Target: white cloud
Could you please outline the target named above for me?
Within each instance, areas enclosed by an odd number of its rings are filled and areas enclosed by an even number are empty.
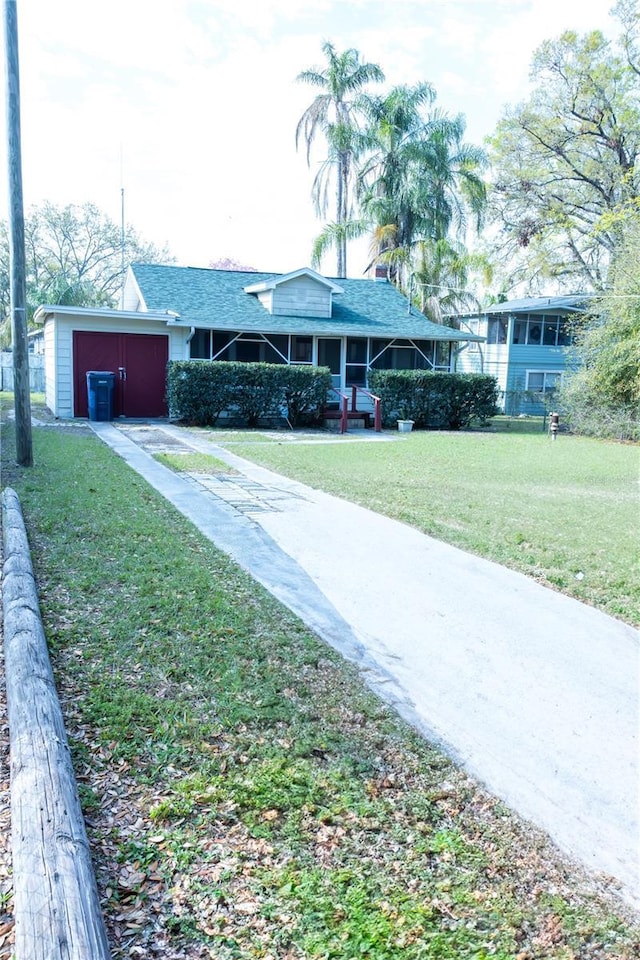
[[[315,91],[294,81],[299,71],[322,62],[321,43],[328,38],[340,50],[352,46],[385,69],[389,84],[429,80],[437,88],[440,107],[468,115],[468,139],[478,142],[493,129],[505,103],[524,97],[531,54],[540,41],[567,27],[612,29],[607,14],[612,0],[375,0],[123,0],[95,4],[73,0],[29,0],[19,8],[22,97],[24,193],[27,205],[47,199],[59,204],[92,200],[118,220],[120,207],[120,162],[122,146],[127,217],[146,239],[169,244],[181,261],[200,265],[227,254],[259,268],[287,270],[308,263],[312,238],[320,230],[309,199],[313,172],[307,169],[303,150],[295,153],[295,126]],[[363,267],[367,252],[353,260],[355,272]]]

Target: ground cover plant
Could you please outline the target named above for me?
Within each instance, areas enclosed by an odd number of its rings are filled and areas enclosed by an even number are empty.
[[[640,571],[637,561],[639,523],[638,506],[638,446],[563,435],[554,442],[534,424],[535,432],[519,433],[515,421],[508,430],[504,421],[499,432],[442,433],[415,432],[394,443],[344,443],[328,445],[271,444],[258,447],[234,445],[234,452],[296,479],[405,522],[437,538],[510,567],[632,623],[640,624]]]
[[[544,837],[509,812],[367,691],[354,671],[201,536],[105,446],[83,428],[35,428],[35,468],[23,471],[5,462],[3,481],[19,491],[30,537],[46,629],[91,839],[114,957],[302,959],[319,958],[518,960],[585,958],[631,960],[640,948],[640,929],[603,883],[589,879],[556,852]],[[11,428],[4,425],[5,455],[12,456]]]

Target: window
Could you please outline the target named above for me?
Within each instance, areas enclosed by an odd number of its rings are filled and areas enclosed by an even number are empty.
[[[230,359],[227,348],[230,342],[237,334],[224,331],[213,331],[212,340],[213,338],[212,359],[228,360]]]
[[[570,345],[573,341],[571,334],[570,326],[568,320],[560,318],[558,322],[558,335],[557,342],[558,346],[563,346]]]
[[[196,329],[194,334],[190,342],[190,359],[211,359],[211,354],[210,345],[211,331],[204,329]]]
[[[286,354],[287,347],[285,347],[284,357],[281,351],[277,350],[272,343],[270,338],[265,337],[264,341],[260,344],[260,361],[273,364],[284,364],[288,361],[286,360],[287,352]]]
[[[358,365],[346,364],[346,386],[357,386],[366,388],[367,384],[367,369],[366,365]]]
[[[443,370],[451,370],[451,361],[452,345],[450,341],[437,341],[435,345],[435,368]]]
[[[291,348],[291,363],[312,363],[312,337],[293,336]]]
[[[273,334],[266,335],[266,339],[273,351],[278,357],[278,359],[269,360],[269,362],[287,362],[289,354],[289,335]]]
[[[507,340],[507,336],[508,320],[504,318],[494,318],[488,318],[487,331],[487,344],[506,344]]]
[[[392,341],[379,339],[371,340],[371,348],[370,365],[372,369],[389,369],[391,364],[390,362],[389,347]]]
[[[541,321],[532,319],[528,321],[527,344],[532,345],[540,345],[541,342],[543,326]]]
[[[571,343],[569,324],[566,318],[550,315],[528,315],[524,314],[513,322],[512,344],[519,345],[565,346]]]
[[[519,319],[514,321],[513,326],[512,343],[518,345],[522,345],[526,343],[527,329],[527,321],[525,320]]]
[[[367,340],[364,338],[357,338],[349,337],[347,340],[347,363],[357,363],[361,364],[367,362]]]
[[[371,341],[371,359],[369,364],[371,369],[434,369],[438,364],[449,369],[449,341],[407,340],[396,339],[391,341],[387,340],[376,339]]]
[[[254,340],[244,339],[241,337],[235,341],[235,361],[251,363],[260,361],[261,357],[261,344]]]
[[[549,393],[557,389],[561,384],[562,376],[562,372],[558,371],[527,371],[526,390],[539,393]]]
[[[266,362],[278,364],[287,363],[288,345],[288,337],[277,335],[267,338],[262,334],[242,333],[223,331],[212,331],[212,351],[209,357],[214,360],[246,362]]]
[[[367,340],[364,338],[351,338],[347,338],[346,355],[346,385],[366,387],[367,381]]]

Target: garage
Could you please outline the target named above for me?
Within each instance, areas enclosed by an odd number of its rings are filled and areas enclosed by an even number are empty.
[[[80,417],[88,417],[88,405],[86,375],[87,371],[110,371],[116,374],[114,396],[114,416],[133,418],[166,416],[168,411],[165,398],[166,384],[166,371],[169,353],[169,337],[165,335],[73,331],[74,415]]]
[[[168,361],[188,359],[191,328],[175,315],[166,313],[57,306],[38,308],[34,318],[44,326],[45,401],[52,413],[59,418],[88,417],[87,371],[109,371],[115,374],[113,417],[137,418],[167,417],[166,378]]]

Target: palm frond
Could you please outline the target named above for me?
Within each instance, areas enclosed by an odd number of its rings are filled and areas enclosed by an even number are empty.
[[[322,231],[314,241],[312,248],[312,266],[316,267],[320,265],[323,256],[331,249],[336,249],[342,242],[358,239],[365,235],[369,229],[369,223],[365,220],[351,220],[344,223],[333,222],[325,225]]]

